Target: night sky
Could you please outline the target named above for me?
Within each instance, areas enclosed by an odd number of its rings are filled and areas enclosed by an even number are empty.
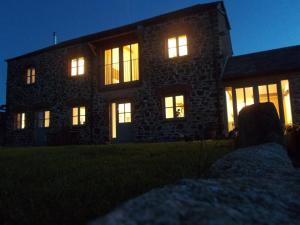
[[[214,2],[213,1],[193,0],[112,0],[105,1],[99,0],[28,0],[24,1],[16,0],[2,0],[0,8],[0,105],[5,103],[6,67],[5,59],[13,57],[42,48],[46,47],[52,44],[52,34],[55,30],[58,34],[58,42],[74,38],[107,29],[123,25],[179,9],[200,3]],[[225,0],[225,4],[232,28],[231,35],[235,55],[243,54],[258,51],[300,44],[300,0]]]

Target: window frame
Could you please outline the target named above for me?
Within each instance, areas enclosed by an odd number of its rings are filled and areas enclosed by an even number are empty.
[[[26,76],[25,81],[26,85],[34,85],[36,82],[37,72],[36,67],[32,66],[28,66],[26,70]],[[28,72],[30,72],[30,74],[28,77]],[[34,74],[33,76],[33,72],[34,70]],[[28,81],[29,78],[29,83]]]
[[[72,106],[71,109],[71,123],[72,127],[81,127],[86,126],[87,122],[87,107],[85,105],[82,105],[78,106]],[[81,108],[84,108],[85,112],[85,114],[83,115],[81,115]],[[84,115],[84,122],[85,123],[81,124],[80,120]],[[77,109],[77,114],[78,115],[74,116],[73,111],[74,113],[74,109]],[[77,124],[74,124],[73,118],[74,119],[76,117],[77,119]]]
[[[186,100],[186,96],[183,92],[182,94],[177,94],[165,95],[163,98],[163,116],[164,120],[169,121],[178,120],[182,120],[186,119],[186,111],[187,107]],[[183,115],[182,117],[176,116],[176,109],[178,108],[176,104],[176,97],[180,97],[181,95],[183,98],[183,107],[182,105],[183,111]],[[166,115],[166,109],[168,108],[172,108],[173,116],[173,118],[167,118]],[[166,104],[166,98],[170,98],[171,96],[172,100],[172,107],[167,107]]]
[[[190,52],[189,45],[189,35],[185,33],[186,34],[180,33],[178,34],[169,35],[166,39],[165,45],[166,47],[166,58],[170,60],[175,59],[181,58],[185,58],[185,57],[189,56]],[[179,39],[181,36],[185,36],[186,37],[186,46],[187,54],[185,55],[180,56],[179,52],[180,54],[179,48],[183,46],[180,46],[179,45]],[[169,50],[170,50],[169,45],[169,40],[175,38],[176,40],[176,56],[172,57],[170,57]]]
[[[43,111],[38,111],[36,114],[36,127],[42,129],[46,129],[51,127],[51,111],[49,110],[45,110]],[[47,119],[46,114],[49,113],[49,117]],[[40,120],[40,116],[42,113],[42,117]],[[48,121],[48,126],[46,122],[46,121]],[[42,124],[42,126],[39,125]]]
[[[135,85],[135,84],[140,82],[141,78],[141,72],[140,74],[141,69],[140,64],[140,44],[137,40],[133,39],[132,41],[122,42],[119,43],[114,45],[109,45],[104,48],[101,52],[102,58],[101,60],[103,67],[101,71],[103,75],[101,81],[101,87],[105,89],[107,87],[111,88],[120,86],[122,87]],[[139,61],[137,62],[138,68],[138,80],[133,80],[132,78],[132,74],[133,76],[132,69],[130,75],[131,79],[132,80],[124,82],[124,53],[123,48],[128,45],[131,46],[135,44],[138,44],[138,50],[137,59],[133,59]],[[118,62],[119,68],[119,81],[118,83],[114,83],[106,84],[106,66],[110,65],[114,65],[112,63],[110,64],[106,64],[106,56],[105,52],[108,50],[112,50],[116,48],[120,49],[119,50],[119,58]],[[130,54],[130,67],[132,68],[132,54]],[[111,63],[112,61],[113,53],[112,55],[111,53]],[[111,71],[111,75],[112,77],[112,73]]]
[[[14,118],[14,129],[17,130],[22,130],[26,129],[28,124],[27,123],[27,117],[25,112],[17,112],[19,113],[15,113]],[[24,115],[24,119],[23,117]]]
[[[86,67],[87,61],[85,56],[83,55],[76,55],[78,56],[74,56],[70,57],[68,65],[68,71],[69,77],[74,78],[85,77],[86,73]],[[83,59],[83,73],[81,74],[79,74],[79,59]],[[72,65],[73,60],[76,60],[76,74],[74,75],[72,75],[72,71],[74,67]]]

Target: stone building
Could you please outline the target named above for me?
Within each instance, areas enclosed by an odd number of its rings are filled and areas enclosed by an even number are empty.
[[[193,140],[223,136],[234,127],[237,114],[241,107],[259,101],[258,88],[261,83],[257,81],[266,75],[270,80],[264,84],[265,95],[263,101],[275,101],[272,84],[272,69],[266,74],[264,70],[246,74],[252,61],[256,66],[256,60],[261,55],[233,57],[230,36],[230,27],[223,1],[206,4],[202,4],[124,26],[75,39],[8,60],[6,140],[8,145],[94,144],[105,143],[169,141],[186,139]],[[297,97],[287,114],[289,99],[289,74],[281,74],[276,78],[278,109],[283,118],[298,118]],[[250,91],[247,81],[253,76],[255,80]],[[288,100],[283,97],[288,92]],[[300,82],[294,77],[295,81],[295,85]],[[283,123],[291,119],[282,119]]]

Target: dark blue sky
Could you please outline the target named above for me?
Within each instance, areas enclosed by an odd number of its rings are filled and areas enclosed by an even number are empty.
[[[208,0],[151,0],[147,1],[141,0],[110,0],[108,1],[98,0],[28,0],[24,1],[16,0],[2,0],[0,7],[0,105],[5,103],[6,67],[5,59],[16,56],[48,46],[52,44],[52,32],[57,31],[59,42],[102,30],[122,25],[200,3],[213,2]],[[243,54],[251,52],[300,44],[300,0],[224,0],[232,28],[231,33],[234,51],[235,55]]]

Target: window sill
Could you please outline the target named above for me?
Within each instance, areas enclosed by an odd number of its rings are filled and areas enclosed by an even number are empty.
[[[123,89],[133,88],[137,87],[141,85],[141,81],[139,80],[137,81],[125,82],[116,84],[104,85],[102,84],[99,89],[99,91],[110,91],[114,90]]]

